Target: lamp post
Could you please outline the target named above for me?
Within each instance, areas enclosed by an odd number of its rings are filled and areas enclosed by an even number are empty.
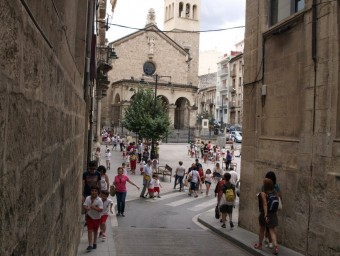
[[[156,117],[156,111],[157,99],[157,95],[158,79],[161,78],[170,78],[171,81],[171,76],[161,76],[156,73],[154,76],[153,74],[153,76],[155,80],[155,91],[154,98],[153,115],[154,120]],[[151,159],[156,159],[155,144],[154,138],[153,140],[152,138],[151,153]]]

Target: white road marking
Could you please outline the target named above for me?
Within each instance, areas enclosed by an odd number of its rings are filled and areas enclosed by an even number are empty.
[[[161,198],[157,198],[156,196],[155,200],[149,199],[145,200],[148,202],[154,203],[157,202],[167,199],[183,195],[183,193],[181,192],[177,192],[176,190],[176,192],[164,195],[161,195]]]
[[[216,205],[217,203],[217,199],[215,198],[214,198],[210,199],[210,200],[203,203],[202,203],[190,208],[188,208],[188,210],[195,211],[199,211],[207,207],[209,207],[213,205]]]
[[[166,205],[174,207],[182,205],[186,203],[191,202],[198,199],[201,199],[202,197],[201,198],[199,197],[196,198],[192,196],[181,200],[180,200],[167,204]]]

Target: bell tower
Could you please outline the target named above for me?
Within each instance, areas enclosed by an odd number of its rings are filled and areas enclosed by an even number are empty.
[[[187,50],[188,54],[188,63],[189,67],[188,72],[188,84],[191,83],[196,86],[198,86],[198,70],[199,48],[199,32],[193,33],[191,31],[200,31],[200,16],[201,0],[165,0],[164,3],[165,12],[164,19],[164,31],[170,31],[165,33],[185,49]],[[188,31],[191,33],[177,33],[175,32]]]

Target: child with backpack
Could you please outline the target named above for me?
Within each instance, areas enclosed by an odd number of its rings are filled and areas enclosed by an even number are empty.
[[[224,184],[223,184],[221,189],[223,193],[221,199],[219,203],[220,211],[222,215],[222,223],[221,228],[226,228],[226,219],[227,213],[229,218],[230,228],[233,229],[234,225],[232,219],[232,215],[234,204],[236,198],[235,185],[230,182],[231,177],[230,173],[225,173],[223,176],[224,180]]]
[[[276,212],[277,212],[279,205],[279,200],[276,192],[274,188],[274,184],[272,180],[266,177],[263,182],[263,192],[258,193],[259,212],[260,210],[259,221],[260,228],[259,235],[259,242],[254,245],[254,248],[261,250],[262,248],[262,244],[264,237],[265,229],[268,228],[271,239],[274,246],[273,252],[274,256],[278,254],[278,249],[276,235],[275,227],[278,226],[278,220]]]

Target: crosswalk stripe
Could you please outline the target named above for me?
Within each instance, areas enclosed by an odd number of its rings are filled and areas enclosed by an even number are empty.
[[[201,198],[199,197],[195,198],[190,197],[180,200],[167,204],[166,205],[174,207],[182,205],[186,203],[191,202],[195,200],[201,199],[202,197]]]
[[[203,203],[202,203],[190,208],[188,208],[188,210],[195,211],[199,211],[207,207],[209,207],[213,205],[216,205],[217,203],[217,199],[215,198],[214,198],[210,199],[210,200]]]
[[[175,193],[165,194],[167,195],[162,195],[161,198],[157,198],[154,200],[146,200],[149,202],[153,203],[157,202],[171,198],[179,196],[182,196],[183,194],[184,193],[173,192]]]

